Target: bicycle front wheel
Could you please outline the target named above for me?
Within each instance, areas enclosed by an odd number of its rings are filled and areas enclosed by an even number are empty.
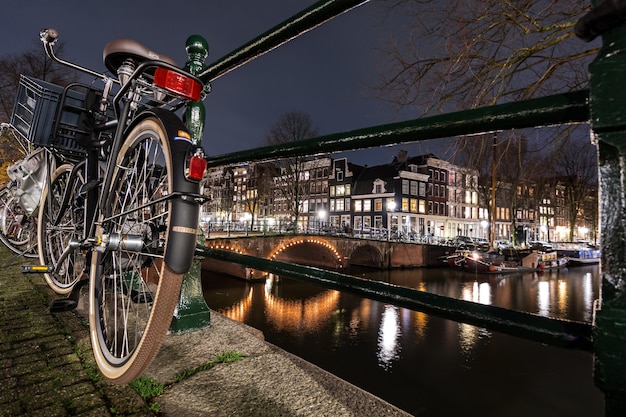
[[[84,252],[80,249],[83,237],[84,221],[84,205],[79,193],[85,182],[82,170],[74,170],[73,164],[63,164],[52,173],[49,184],[44,187],[37,224],[37,235],[39,258],[41,264],[50,267],[52,271],[44,274],[46,281],[52,290],[61,295],[70,293],[74,285],[80,279],[85,267]]]
[[[160,120],[151,116],[137,124],[127,136],[116,159],[108,199],[103,210],[96,235],[103,241],[92,257],[90,296],[90,330],[95,359],[104,376],[115,383],[127,383],[139,376],[155,357],[165,337],[178,301],[183,274],[173,272],[163,262],[167,240],[170,233],[170,219],[172,215],[172,205],[165,197],[171,194],[173,186],[171,153],[167,136]]]

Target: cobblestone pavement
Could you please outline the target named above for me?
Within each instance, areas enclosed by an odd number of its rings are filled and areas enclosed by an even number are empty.
[[[18,259],[12,265],[0,269],[0,416],[99,416],[154,416],[147,403],[128,385],[113,385],[106,382],[97,370],[89,342],[87,321],[74,312],[50,313],[49,309],[50,301],[58,297],[48,288],[42,275],[21,273],[22,259]],[[4,264],[13,254],[0,244],[0,264]]]

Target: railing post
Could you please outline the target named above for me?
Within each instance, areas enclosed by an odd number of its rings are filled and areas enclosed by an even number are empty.
[[[599,170],[600,221],[602,250],[601,273],[602,280],[601,297],[595,311],[594,328],[594,382],[605,394],[605,416],[613,417],[626,415],[626,212],[625,202],[626,154],[626,80],[623,75],[626,68],[626,25],[622,24],[607,30],[606,25],[617,20],[619,13],[611,12],[599,18],[588,15],[578,23],[583,28],[596,27],[591,32],[595,35],[602,33],[602,48],[589,68],[590,80],[590,103],[592,138],[597,142]],[[593,20],[582,25],[585,19]]]
[[[186,273],[183,280],[179,302],[174,314],[170,328],[174,332],[179,332],[198,329],[210,325],[210,311],[205,301],[202,290],[200,260],[195,258],[190,271]],[[204,61],[208,55],[208,45],[205,39],[197,35],[191,35],[186,42],[186,49],[189,59],[185,68],[195,76],[205,69]],[[200,145],[202,140],[205,117],[205,110],[203,101],[188,104],[185,114],[185,123],[190,132],[195,143]],[[198,244],[204,245],[204,236],[199,236]]]

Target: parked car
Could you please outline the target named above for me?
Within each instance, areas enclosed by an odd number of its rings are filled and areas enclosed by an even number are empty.
[[[534,250],[543,251],[549,251],[553,250],[553,246],[549,242],[539,241],[529,241],[527,245],[530,249]]]
[[[500,240],[496,240],[494,243],[495,248],[499,250],[508,249],[513,247],[513,245],[509,240],[501,239]]]
[[[488,240],[485,238],[475,237],[474,239],[473,237],[474,245],[475,249],[480,250],[486,251],[490,249],[490,245]]]
[[[456,236],[453,240],[452,242],[454,246],[456,246],[460,248],[473,248],[474,244],[474,240],[470,237],[466,236]]]

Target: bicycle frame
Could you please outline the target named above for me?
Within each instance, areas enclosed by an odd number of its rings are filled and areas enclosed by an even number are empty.
[[[100,79],[104,85],[99,111],[103,114],[107,111],[109,105],[113,106],[117,118],[94,125],[94,133],[113,132],[113,137],[110,144],[97,138],[86,144],[86,158],[75,166],[70,178],[74,180],[78,170],[85,170],[85,190],[81,191],[85,198],[84,235],[80,246],[85,249],[100,244],[100,239],[94,235],[100,211],[109,197],[108,193],[112,182],[114,157],[106,157],[106,167],[101,171],[101,155],[104,150],[109,155],[117,155],[120,150],[125,134],[143,119],[153,116],[161,120],[170,138],[181,139],[180,133],[184,127],[174,112],[185,105],[185,101],[172,99],[155,108],[139,103],[137,91],[141,88],[141,77],[147,73],[162,68],[176,73],[180,73],[202,85],[199,79],[164,61],[148,60],[139,64],[123,83],[116,79],[58,58],[54,52],[53,45],[59,35],[52,29],[40,33],[46,54],[54,61]],[[196,243],[196,236],[190,237],[188,231],[196,229],[199,210],[199,203],[205,199],[200,195],[199,188],[185,179],[186,172],[174,172],[175,188],[180,191],[164,197],[179,208],[176,218],[171,219],[176,229],[184,232],[172,234],[170,246],[181,248],[190,255],[185,259],[171,255],[165,261],[175,271],[181,273],[186,272],[190,267]],[[204,154],[199,146],[187,139],[182,146],[177,139],[171,143],[173,159],[182,160],[189,159],[189,144],[196,146],[195,154],[199,154],[204,160]],[[69,193],[67,189],[62,201],[61,212],[72,204],[69,200]],[[109,104],[109,97],[116,84],[121,86]],[[50,214],[58,226],[60,215]],[[85,265],[89,266],[89,258]],[[73,250],[68,247],[65,251]],[[172,106],[164,110],[165,106]]]

